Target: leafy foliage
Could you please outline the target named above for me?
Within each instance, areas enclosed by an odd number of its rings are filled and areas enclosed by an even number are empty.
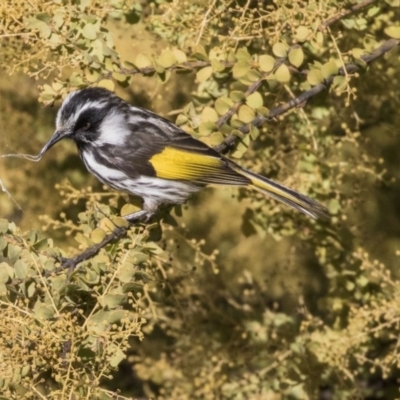
[[[12,220],[17,215],[12,201],[2,200],[0,227],[0,302],[3,318],[0,328],[0,386],[5,398],[121,398],[128,396],[164,399],[393,398],[398,398],[399,281],[396,266],[399,213],[396,207],[398,164],[398,78],[399,1],[320,1],[282,0],[277,2],[229,0],[156,2],[124,1],[10,1],[0,3],[2,54],[0,66],[13,77],[0,81],[2,97],[0,128],[6,132],[36,130],[38,143],[22,135],[2,136],[6,148],[23,148],[30,153],[49,136],[48,112],[34,107],[38,99],[48,106],[74,89],[89,85],[105,86],[150,107],[163,114],[167,110],[155,107],[157,96],[170,101],[176,123],[194,136],[240,160],[241,165],[281,181],[328,205],[332,218],[328,221],[312,221],[254,193],[222,191],[197,196],[183,215],[180,207],[153,224],[129,229],[126,237],[101,249],[96,256],[81,263],[75,271],[59,271],[60,261],[100,242],[113,229],[127,225],[119,216],[132,211],[140,204],[125,195],[106,191],[78,166],[74,149],[64,148],[32,168],[19,159],[2,162],[0,184],[26,210],[21,225],[38,225],[37,213],[43,213],[41,229],[20,230]],[[388,56],[367,59],[379,49]],[[30,88],[33,80],[38,81],[39,93]],[[152,48],[141,42],[150,37]],[[54,196],[53,184],[57,182],[58,195]],[[131,36],[137,50],[132,52]]]

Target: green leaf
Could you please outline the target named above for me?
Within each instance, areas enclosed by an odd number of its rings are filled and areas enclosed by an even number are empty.
[[[54,316],[55,312],[53,307],[44,303],[37,301],[34,306],[33,309],[35,315],[38,319],[42,319],[46,320],[50,319]]]
[[[249,133],[252,139],[252,140],[256,140],[259,136],[260,134],[260,130],[256,127],[252,125],[250,125],[250,129]]]
[[[250,65],[248,61],[242,60],[243,61],[238,61],[234,66],[232,70],[233,77],[236,79],[238,79],[245,76],[250,70]]]
[[[198,129],[200,136],[205,136],[210,134],[216,129],[216,125],[215,122],[207,121],[203,122],[201,122]]]
[[[115,87],[115,85],[113,81],[109,79],[102,79],[97,85],[98,87],[102,87],[107,89],[111,91],[114,91]]]
[[[216,146],[222,143],[224,137],[221,132],[214,132],[206,137],[202,138],[202,141],[208,145],[212,147]]]
[[[126,75],[118,72],[114,72],[113,71],[112,76],[116,81],[120,82],[124,82],[128,80],[130,78]]]
[[[340,92],[341,91],[345,90],[347,86],[347,81],[346,77],[342,76],[335,76],[333,80],[332,87]]]
[[[291,75],[288,67],[284,64],[281,64],[275,72],[275,77],[277,81],[282,83],[286,83],[290,81]]]
[[[351,52],[353,56],[353,57],[358,59],[362,57],[362,56],[366,54],[366,50],[361,48],[353,48],[351,51]]]
[[[27,25],[27,28],[30,29],[39,31],[40,35],[45,38],[49,38],[51,34],[51,29],[49,25],[45,22],[35,17],[30,17],[32,18],[29,18],[24,21]]]
[[[331,199],[329,202],[328,209],[330,214],[335,215],[340,211],[341,207],[339,201],[336,199]]]
[[[98,30],[98,26],[94,24],[88,23],[86,23],[81,31],[83,36],[87,39],[92,40],[96,39]]]
[[[201,115],[201,121],[204,122],[215,122],[217,121],[219,117],[217,113],[214,108],[209,107],[205,107],[202,112]]]
[[[101,310],[96,313],[87,320],[87,325],[89,330],[91,330],[97,334],[103,333],[108,327],[111,324],[119,322],[120,320],[128,315],[128,312],[124,310],[117,310],[107,311]]]
[[[215,109],[219,115],[224,115],[234,104],[234,102],[230,99],[226,97],[221,97],[217,99],[214,104]]]
[[[0,282],[0,296],[6,296],[7,294],[7,288],[5,284]]]
[[[173,50],[172,48],[172,53],[173,53],[177,62],[177,63],[182,64],[186,62],[187,62],[187,58],[186,54],[182,51],[176,48],[174,48]]]
[[[321,73],[324,79],[328,79],[330,76],[337,75],[339,71],[339,69],[335,61],[330,61],[326,63],[321,67]]]
[[[3,262],[1,262],[0,265],[0,283],[2,283],[3,284],[8,282],[10,278],[13,278],[14,273],[14,269],[10,267],[7,263]],[[10,274],[11,271],[11,276]]]
[[[393,7],[399,7],[400,5],[400,0],[385,0],[387,4],[388,4]]]
[[[148,67],[153,65],[152,61],[148,56],[143,53],[139,53],[136,57],[135,60],[134,65],[138,68],[140,69]]]
[[[193,54],[197,59],[205,61],[208,61],[208,55],[205,50],[203,46],[199,44],[197,45],[196,45],[194,50],[194,54]]]
[[[126,302],[126,295],[122,294],[108,294],[102,297],[101,297],[99,302],[103,308],[113,309],[118,307]]]
[[[217,59],[212,59],[211,62],[212,69],[216,72],[221,72],[225,70],[226,68],[225,64],[220,61]]]
[[[255,113],[251,108],[246,105],[243,105],[239,108],[238,117],[241,121],[245,123],[249,123],[254,120],[255,116]]]
[[[296,30],[294,37],[294,39],[298,42],[303,42],[307,39],[310,34],[310,30],[308,27],[304,26],[299,26]]]
[[[125,263],[119,268],[117,278],[123,283],[128,283],[132,281],[138,269],[137,266],[134,265],[130,263]]]
[[[307,80],[310,84],[314,86],[320,84],[324,79],[320,70],[316,69],[312,70],[307,74]]]
[[[298,68],[299,67],[300,67],[304,60],[304,53],[302,48],[300,47],[298,48],[296,48],[291,51],[290,52],[288,56],[289,62],[294,66]]]
[[[197,71],[196,76],[197,80],[201,83],[206,81],[211,77],[213,72],[213,68],[211,66],[207,66]]]
[[[279,42],[274,44],[272,49],[274,54],[278,57],[286,57],[287,55],[288,45],[285,43]]]
[[[396,39],[400,39],[400,26],[390,26],[386,28],[385,28],[384,32],[389,36]]]
[[[158,58],[157,61],[159,64],[165,68],[168,68],[176,64],[177,61],[175,56],[173,52],[169,50],[164,50]]]
[[[273,69],[275,64],[275,60],[272,56],[268,55],[261,55],[259,58],[259,66],[261,71],[265,72],[269,72]]]
[[[8,221],[5,219],[0,219],[0,233],[6,233],[8,230]]]
[[[9,244],[7,250],[7,255],[10,260],[10,261],[13,265],[18,259],[21,253],[22,249],[19,247],[15,245],[11,244]]]
[[[106,237],[106,233],[103,229],[97,228],[96,228],[91,232],[90,236],[92,241],[96,244],[101,243],[104,238]]]
[[[237,102],[241,102],[246,99],[246,96],[244,92],[242,91],[234,90],[230,92],[229,96],[232,101],[236,103]]]
[[[14,265],[15,275],[18,279],[25,279],[27,275],[27,268],[26,264],[22,261],[21,260],[17,260]]]
[[[263,106],[263,99],[260,93],[258,92],[254,92],[248,96],[246,100],[246,104],[253,109],[256,109]]]
[[[243,61],[250,62],[252,61],[252,57],[250,53],[248,51],[246,47],[242,47],[237,50],[236,55],[237,60],[241,60]]]
[[[122,349],[117,348],[114,354],[110,359],[109,362],[111,367],[116,368],[126,357],[125,353],[121,350]]]
[[[381,8],[378,6],[374,6],[369,8],[367,13],[369,17],[372,17],[376,15],[376,14],[380,12]],[[400,1],[399,4],[398,6],[400,6]]]

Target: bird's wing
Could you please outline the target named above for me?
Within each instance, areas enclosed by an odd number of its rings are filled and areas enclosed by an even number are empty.
[[[159,178],[175,180],[187,180],[197,184],[247,185],[250,180],[231,169],[221,155],[204,143],[194,138],[174,125],[175,130],[173,135],[169,136],[162,149],[151,157],[149,161]]]
[[[178,180],[189,181],[195,184],[203,185],[210,184],[243,185],[250,184],[250,180],[231,169],[221,155],[204,143],[194,138],[173,123],[149,111],[131,106],[132,116],[129,122],[132,135],[127,140],[133,141],[126,144],[126,151],[132,151],[131,156],[124,159],[130,159],[130,165],[125,167],[137,173],[169,180]],[[124,152],[123,148],[118,150]]]

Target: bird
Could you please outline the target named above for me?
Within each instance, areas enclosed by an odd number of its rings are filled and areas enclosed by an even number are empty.
[[[146,109],[131,105],[107,89],[99,87],[88,87],[69,93],[57,111],[55,132],[39,153],[40,158],[58,142],[64,139],[70,139],[75,142],[80,157],[88,170],[103,183],[115,189],[141,197],[143,201],[142,209],[124,217],[127,221],[150,220],[162,205],[176,205],[185,203],[190,196],[209,184],[249,187],[289,206],[313,218],[325,217],[329,214],[324,206],[312,199],[268,178],[246,169],[192,136],[170,121]]]

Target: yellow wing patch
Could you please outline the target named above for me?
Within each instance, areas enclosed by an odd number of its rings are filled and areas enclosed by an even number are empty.
[[[174,180],[190,180],[195,181],[209,175],[219,174],[224,165],[221,159],[208,155],[190,152],[184,150],[171,147],[166,147],[163,151],[151,157],[149,161],[153,167],[158,178]]]

